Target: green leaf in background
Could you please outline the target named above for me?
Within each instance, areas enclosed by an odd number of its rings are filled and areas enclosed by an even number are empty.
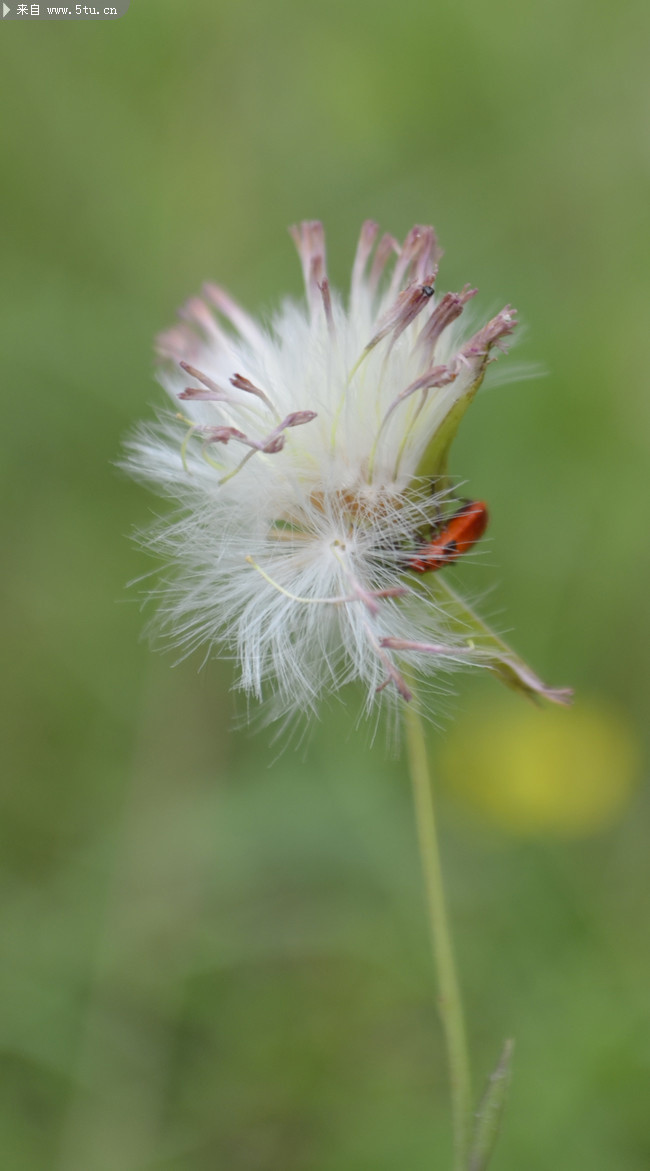
[[[469,1171],[485,1171],[491,1159],[499,1133],[509,1086],[514,1045],[514,1040],[506,1040],[498,1064],[490,1076],[485,1092],[476,1115],[472,1145],[470,1150]]]

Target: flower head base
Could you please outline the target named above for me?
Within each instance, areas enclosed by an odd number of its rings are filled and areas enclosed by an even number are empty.
[[[453,487],[446,468],[450,444],[492,358],[517,324],[509,305],[469,338],[460,328],[463,309],[476,290],[436,295],[439,252],[433,228],[415,226],[401,246],[369,220],[361,230],[347,306],[329,289],[322,224],[308,221],[291,230],[302,264],[307,296],[306,308],[287,301],[266,331],[220,288],[206,284],[203,299],[192,298],[181,311],[182,323],[160,337],[158,349],[166,364],[160,379],[182,410],[134,437],[126,466],[181,503],[181,515],[149,535],[148,544],[178,566],[176,581],[164,588],[163,615],[176,640],[187,646],[217,646],[240,662],[240,687],[260,698],[271,691],[274,715],[314,710],[322,696],[356,679],[365,685],[369,711],[379,697],[394,703],[411,701],[410,678],[434,680],[454,666],[472,664],[494,669],[509,685],[565,703],[571,693],[548,689],[451,591],[444,572],[413,576],[413,556],[454,510]]]

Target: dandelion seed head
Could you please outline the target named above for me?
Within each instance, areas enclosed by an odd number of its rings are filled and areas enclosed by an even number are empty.
[[[161,381],[175,406],[131,438],[126,464],[131,473],[178,503],[178,513],[164,519],[143,539],[172,569],[157,592],[162,627],[188,652],[202,646],[238,662],[238,687],[266,703],[269,717],[316,711],[323,697],[355,681],[365,686],[366,709],[411,702],[410,678],[431,682],[467,663],[495,667],[455,605],[446,605],[444,593],[409,573],[409,556],[454,506],[454,486],[447,469],[448,448],[461,417],[479,387],[487,367],[513,330],[517,319],[509,305],[473,334],[463,326],[463,310],[477,290],[437,294],[439,251],[433,228],[415,226],[401,246],[370,220],[363,225],[346,300],[328,285],[323,226],[310,220],[292,229],[305,278],[306,302],[285,301],[267,328],[260,325],[221,288],[210,284],[182,307],[179,323],[157,338]]]

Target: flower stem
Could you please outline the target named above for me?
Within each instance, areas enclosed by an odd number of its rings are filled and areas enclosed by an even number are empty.
[[[429,775],[422,722],[413,702],[404,706],[410,771],[412,780],[418,837],[429,913],[429,919],[438,987],[438,1003],[445,1039],[450,1078],[454,1144],[454,1171],[466,1171],[471,1117],[471,1088],[464,1017],[447,915],[437,834],[433,792]]]

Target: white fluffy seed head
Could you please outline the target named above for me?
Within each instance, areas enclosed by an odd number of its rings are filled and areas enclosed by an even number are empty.
[[[347,304],[330,290],[326,272],[324,233],[319,223],[307,222],[292,230],[304,269],[306,305],[285,302],[268,329],[260,326],[220,288],[209,285],[181,311],[181,323],[160,337],[161,380],[176,406],[158,425],[143,427],[130,443],[127,468],[181,505],[176,517],[162,521],[146,541],[177,569],[159,592],[163,622],[176,641],[190,649],[203,644],[230,655],[239,663],[239,687],[269,701],[271,716],[315,710],[322,697],[355,680],[365,685],[368,711],[379,701],[397,704],[410,701],[409,677],[431,680],[461,663],[486,661],[456,609],[445,605],[438,590],[409,570],[409,559],[452,505],[446,464],[448,448],[461,416],[481,381],[492,349],[515,325],[509,306],[471,338],[462,328],[461,311],[475,290],[440,296],[434,291],[439,254],[433,229],[415,226],[401,247],[369,221],[362,228]]]

